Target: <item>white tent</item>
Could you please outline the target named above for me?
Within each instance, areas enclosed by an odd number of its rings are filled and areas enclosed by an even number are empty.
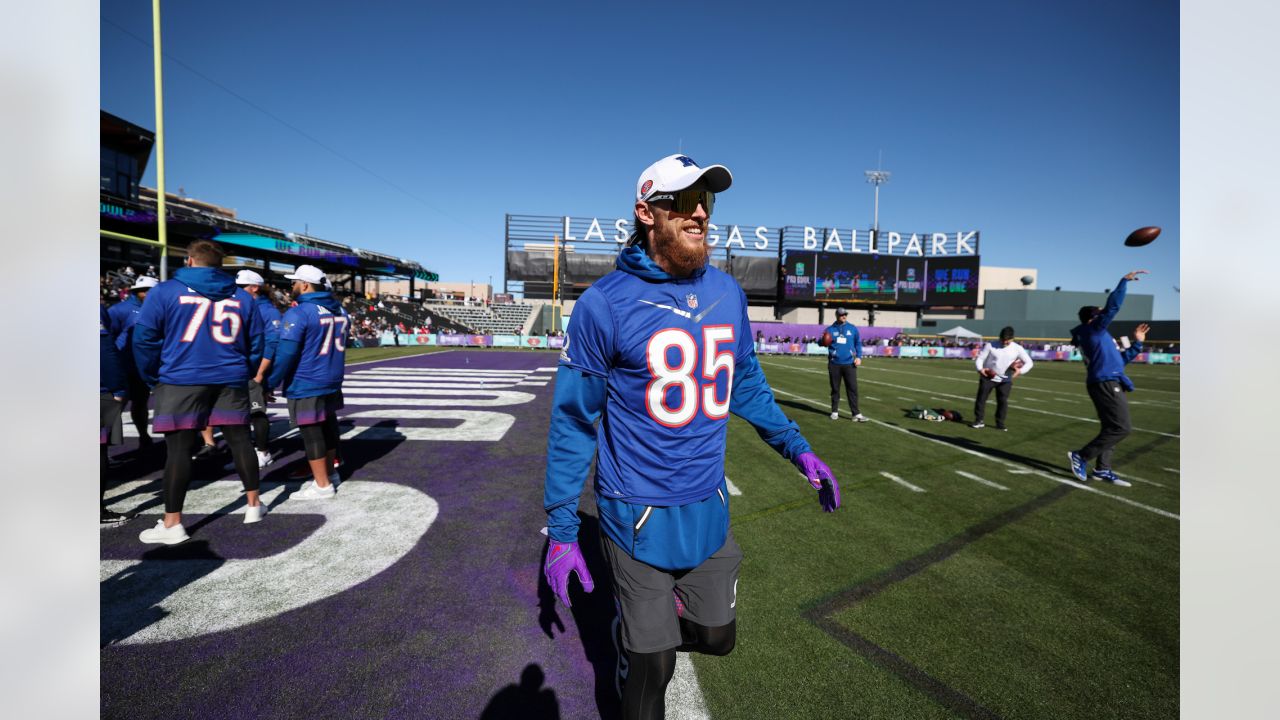
[[[961,326],[957,326],[944,332],[937,333],[937,335],[955,342],[974,341],[978,341],[982,340],[982,336]]]

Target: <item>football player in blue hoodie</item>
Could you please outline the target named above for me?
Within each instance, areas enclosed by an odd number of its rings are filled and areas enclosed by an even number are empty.
[[[200,431],[208,425],[220,426],[247,494],[246,524],[260,521],[266,510],[260,503],[258,466],[248,434],[249,410],[248,381],[262,354],[264,333],[261,319],[248,293],[236,287],[233,277],[219,269],[225,254],[215,243],[198,239],[187,248],[186,266],[151,291],[133,328],[134,359],[140,375],[155,392],[153,430],[165,436],[167,455],[164,476],[165,518],[139,535],[143,543],[176,544],[189,538],[180,520],[191,471],[191,453]]]
[[[123,405],[127,398],[128,381],[120,355],[108,329],[110,322],[106,308],[100,305],[100,523],[116,523],[129,520],[132,516],[109,510],[105,503],[105,493],[108,477],[108,445],[121,443],[123,434],[121,418]]]
[[[1081,324],[1072,329],[1072,343],[1078,348],[1087,369],[1086,386],[1102,427],[1098,435],[1080,450],[1067,452],[1072,472],[1083,483],[1093,477],[1125,488],[1132,484],[1112,472],[1111,457],[1115,446],[1131,432],[1131,428],[1126,394],[1134,390],[1134,385],[1124,372],[1125,366],[1141,352],[1149,326],[1143,322],[1134,333],[1135,342],[1123,352],[1119,351],[1115,341],[1108,331],[1109,324],[1119,311],[1125,299],[1127,282],[1136,281],[1147,270],[1136,270],[1125,275],[1110,294],[1104,307],[1082,306],[1078,313]],[[1088,474],[1088,463],[1097,459],[1093,473]]]
[[[236,283],[253,297],[255,310],[261,317],[264,327],[264,344],[263,355],[254,375],[249,382],[250,404],[250,417],[256,454],[260,468],[270,465],[273,459],[268,446],[270,425],[267,409],[268,396],[263,387],[272,364],[279,338],[282,316],[264,289],[266,282],[260,274],[252,270],[244,269],[237,272]]]
[[[276,353],[266,387],[272,389],[283,385],[291,420],[298,427],[313,478],[290,497],[299,499],[329,499],[335,496],[338,472],[335,466],[339,437],[337,411],[344,406],[341,391],[344,375],[345,352],[350,325],[348,314],[329,290],[330,286],[323,272],[312,265],[300,265],[293,274],[284,276],[293,281],[292,292],[298,303],[284,314]]]
[[[139,435],[140,448],[149,448],[153,442],[148,431],[148,405],[150,390],[139,374],[133,361],[132,342],[132,329],[139,315],[148,292],[158,284],[157,278],[143,275],[137,278],[126,298],[107,309],[108,322],[107,329],[118,351],[121,365],[128,382],[128,401],[131,405],[130,409],[131,419]]]
[[[716,193],[727,190],[733,178],[724,166],[700,167],[686,155],[672,155],[648,167],[638,180],[635,204],[636,232],[618,257],[616,270],[594,283],[577,301],[558,368],[549,435],[544,497],[549,539],[543,571],[554,594],[568,607],[570,576],[576,572],[586,593],[595,587],[579,548],[577,503],[593,459],[597,459],[594,490],[602,532],[599,540],[613,577],[619,618],[613,622],[623,718],[662,718],[666,687],[673,674],[677,650],[726,655],[734,648],[737,584],[742,553],[730,529],[724,458],[729,413],[750,421],[764,441],[797,466],[817,491],[822,508],[832,512],[840,506],[840,490],[830,470],[811,450],[796,425],[780,411],[755,356],[745,295],[733,278],[710,265],[706,235]]]

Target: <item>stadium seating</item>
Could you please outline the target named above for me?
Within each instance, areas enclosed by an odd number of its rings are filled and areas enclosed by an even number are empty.
[[[478,334],[519,334],[523,332],[525,325],[530,318],[534,307],[526,304],[511,304],[483,306],[474,306],[438,304],[426,306],[428,310],[437,315],[469,328],[471,332]]]

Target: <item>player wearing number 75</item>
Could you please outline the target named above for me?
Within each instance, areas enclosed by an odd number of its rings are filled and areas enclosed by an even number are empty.
[[[729,413],[751,422],[763,440],[796,466],[817,491],[822,508],[832,512],[840,506],[840,490],[829,468],[813,453],[794,422],[780,411],[755,355],[745,295],[733,278],[710,265],[706,233],[716,194],[729,188],[733,177],[723,165],[701,168],[687,156],[674,154],[650,166],[639,177],[635,199],[635,233],[619,255],[615,271],[598,280],[577,300],[558,367],[549,434],[544,498],[549,538],[543,572],[556,597],[569,606],[569,577],[576,571],[586,593],[595,587],[579,547],[577,506],[592,460],[596,459],[594,493],[602,532],[599,541],[616,589],[615,643],[619,646],[618,684],[625,718],[662,717],[665,688],[673,674],[676,650],[725,655],[734,648],[738,574],[742,553],[730,530],[724,460]]]
[[[249,293],[237,287],[233,277],[219,269],[225,254],[215,243],[200,239],[187,246],[186,266],[176,271],[173,278],[157,285],[144,301],[132,334],[135,364],[142,379],[155,390],[153,431],[164,435],[167,455],[163,478],[165,518],[139,536],[143,543],[176,544],[189,538],[181,522],[181,513],[191,474],[191,454],[200,431],[208,425],[220,426],[247,494],[246,523],[258,522],[266,511],[258,500],[259,466],[248,435],[249,411],[248,382],[263,353],[264,325]]]
[[[298,303],[284,314],[275,357],[266,389],[273,389],[283,384],[291,421],[299,430],[313,478],[290,497],[296,499],[331,499],[335,495],[338,476],[334,469],[339,439],[337,412],[343,405],[341,390],[344,377],[345,352],[349,318],[339,302],[328,289],[329,285],[323,271],[311,265],[302,265],[285,278],[293,281],[291,291]]]

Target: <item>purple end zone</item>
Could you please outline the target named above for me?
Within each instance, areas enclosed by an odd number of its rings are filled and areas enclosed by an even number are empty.
[[[542,677],[540,690],[553,692],[562,718],[609,716],[613,660],[606,635],[612,601],[597,551],[587,556],[598,588],[587,597],[575,585],[573,610],[554,605],[541,575],[545,447],[554,371],[536,374],[548,384],[508,388],[535,395],[534,401],[518,405],[473,407],[512,415],[515,421],[501,441],[344,440],[344,480],[404,484],[422,491],[439,503],[438,517],[414,547],[391,567],[338,594],[255,623],[185,639],[148,644],[119,644],[119,637],[105,637],[101,657],[101,708],[103,717],[284,718],[474,718],[501,714],[524,677]],[[187,543],[204,542],[179,559],[128,544],[154,517],[145,517],[103,537],[103,558],[143,558],[145,583],[103,583],[103,624],[123,628],[116,636],[157,621],[167,594],[214,571],[224,559],[261,557],[263,551],[305,541],[315,525],[277,512],[256,525],[242,525],[238,514],[210,516]],[[346,378],[366,369],[429,368],[530,371],[556,365],[556,353],[537,351],[459,350],[350,366]],[[368,404],[358,388],[348,388],[340,423],[425,428],[423,419],[344,418],[362,410],[389,410],[387,403]],[[291,449],[264,474],[264,483],[284,479],[291,457],[301,457],[297,438],[271,442]],[[358,494],[340,492],[334,503],[357,502]],[[466,396],[448,404],[449,409],[468,409]],[[288,578],[263,578],[264,583],[288,582]],[[228,611],[210,606],[210,615]],[[163,683],[155,674],[165,667]]]

